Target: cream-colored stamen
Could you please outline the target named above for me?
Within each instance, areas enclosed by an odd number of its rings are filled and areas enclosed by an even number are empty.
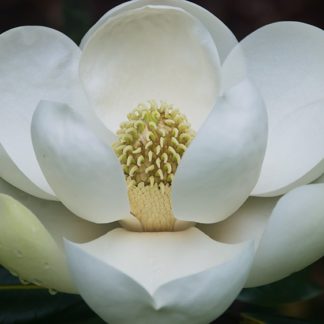
[[[175,221],[171,206],[171,184],[176,170],[180,162],[181,157],[189,145],[195,134],[187,120],[187,118],[176,109],[166,103],[159,105],[154,101],[150,101],[148,105],[141,104],[128,115],[128,121],[122,123],[119,130],[117,131],[118,141],[112,145],[122,165],[127,181],[128,189],[128,193],[132,214],[141,222],[142,226],[145,231],[172,231],[174,228]]]

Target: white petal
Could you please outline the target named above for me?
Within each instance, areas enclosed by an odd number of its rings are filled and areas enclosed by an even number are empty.
[[[239,44],[230,55],[225,65],[229,71],[232,67],[233,74],[239,74],[241,56],[245,55],[247,74],[259,88],[266,104],[269,118],[269,143],[259,181],[253,193],[256,195],[271,196],[285,193],[293,187],[310,182],[318,177],[324,170],[324,165],[322,161],[324,157],[324,148],[322,144],[324,137],[324,97],[323,93],[324,83],[324,33],[321,29],[301,23],[293,22],[280,22],[263,27],[250,35]]]
[[[256,246],[261,238],[264,230],[274,207],[278,200],[278,198],[261,198],[251,197],[230,217],[223,221],[213,224],[199,224],[197,227],[213,239],[219,241],[226,243],[238,243],[253,239]]]
[[[0,178],[0,193],[10,196],[21,203],[33,213],[34,213],[59,246],[60,248],[63,247],[63,238],[67,238],[75,242],[88,242],[104,234],[109,230],[114,228],[118,225],[114,224],[96,224],[82,219],[73,214],[60,203],[58,202],[45,201],[45,200],[36,198],[14,187]]]
[[[231,31],[227,28],[225,24],[210,12],[194,3],[189,1],[177,0],[134,0],[118,5],[106,13],[87,33],[82,40],[80,47],[83,48],[99,28],[105,24],[113,17],[123,12],[149,5],[157,5],[174,7],[183,9],[199,20],[211,34],[217,48],[220,59],[222,61],[224,60],[232,48],[237,44],[237,40]]]
[[[236,211],[248,197],[258,178],[265,150],[267,134],[267,117],[262,101],[252,85],[247,80],[231,89],[221,97],[206,121],[184,155],[177,170],[173,184],[173,208],[176,218],[189,221],[195,221],[201,223],[211,223],[221,221]]]
[[[273,211],[269,221],[260,242],[254,261],[247,285],[252,286],[264,285],[283,278],[307,266],[324,255],[324,184],[313,184],[300,187],[291,191],[280,199]]]
[[[34,214],[17,201],[6,195],[0,194],[0,262],[14,274],[29,282],[46,287],[66,292],[77,292],[72,282],[64,259],[64,255],[55,242]]]
[[[56,200],[55,196],[52,195],[42,190],[37,186],[27,177],[22,173],[20,169],[18,169],[16,165],[9,156],[1,144],[0,145],[0,177],[4,179],[18,188],[30,194],[43,199]]]
[[[316,180],[314,183],[324,183],[324,174],[322,175],[320,175],[322,176],[317,179]]]
[[[153,99],[166,101],[178,107],[184,112],[195,127],[199,126],[213,107],[220,87],[220,71],[218,53],[211,36],[201,23],[182,9],[162,6],[147,6],[142,8],[124,12],[111,18],[96,31],[86,44],[83,51],[80,64],[80,76],[97,113],[109,129],[115,131],[126,117],[128,113],[140,103]]]
[[[181,232],[139,233],[131,232],[121,229],[115,230],[97,240],[87,244],[77,245],[66,241],[67,254],[73,277],[82,296],[85,300],[102,318],[110,323],[206,323],[211,321],[225,310],[237,295],[245,281],[253,255],[253,244],[227,245],[215,242],[196,229],[192,228]]]
[[[124,218],[129,214],[129,209],[126,182],[119,162],[113,150],[97,138],[81,117],[64,104],[49,102],[41,102],[34,115],[32,125],[32,138],[38,160],[47,179],[59,199],[72,211],[79,216],[90,221],[98,223],[111,222]]]
[[[260,196],[271,196],[280,195],[300,185],[311,182],[320,176],[324,171],[324,99],[316,103],[297,109],[279,122],[277,124],[269,138],[265,159],[262,168],[264,170],[252,194]]]
[[[59,203],[42,200],[29,195],[13,187],[0,178],[0,263],[14,273],[23,279],[38,285],[66,292],[77,292],[71,280],[68,270],[64,253],[63,238],[67,238],[77,242],[86,242],[95,238],[105,233],[114,227],[105,225],[98,225],[84,221],[71,213]]]
[[[41,99],[62,101],[72,104],[83,102],[83,97],[78,84],[78,66],[80,55],[80,50],[73,42],[60,32],[43,27],[29,26],[12,29],[0,35],[0,86],[1,92],[0,103],[1,107],[0,114],[0,142],[16,167],[32,182],[48,195],[54,194],[48,185],[37,163],[31,142],[30,127],[32,115],[38,103]],[[15,175],[8,175],[7,179],[19,177]],[[14,181],[22,190],[26,187]]]

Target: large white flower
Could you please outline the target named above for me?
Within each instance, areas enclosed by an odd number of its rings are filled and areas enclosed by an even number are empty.
[[[259,29],[238,44],[231,32],[216,17],[195,4],[180,0],[137,0],[120,5],[109,12],[87,33],[79,47],[59,32],[44,27],[24,27],[12,29],[0,35],[0,230],[0,263],[25,280],[56,290],[79,294],[104,319],[112,323],[208,323],[225,311],[242,288],[270,283],[301,269],[321,257],[324,251],[324,178],[308,185],[324,173],[324,32],[318,28],[295,22],[281,22]]]

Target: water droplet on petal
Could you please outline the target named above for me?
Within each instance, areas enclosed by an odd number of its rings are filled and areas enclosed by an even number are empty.
[[[47,270],[51,267],[50,266],[48,262],[44,262],[44,269]]]
[[[42,281],[36,278],[32,279],[31,281],[34,285],[41,286],[42,285]]]
[[[54,289],[50,288],[48,291],[50,295],[56,295],[58,292]]]
[[[23,256],[23,254],[21,250],[17,249],[15,250],[15,254],[18,258],[22,258]]]

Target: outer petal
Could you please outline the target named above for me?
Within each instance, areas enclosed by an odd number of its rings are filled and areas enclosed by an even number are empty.
[[[271,215],[272,211],[278,200],[278,198],[262,198],[250,197],[232,216],[221,222],[213,224],[199,224],[198,228],[215,240],[230,244],[243,242],[249,240],[254,240],[256,247],[257,247],[269,219]]]
[[[248,197],[258,178],[265,150],[267,135],[267,117],[262,101],[252,85],[247,80],[229,90],[222,96],[184,155],[178,168],[173,183],[173,207],[175,215],[178,219],[203,223],[211,223],[221,221],[236,211]]]
[[[85,46],[82,55],[80,65],[80,76],[97,113],[109,129],[115,131],[126,117],[128,113],[140,103],[151,99],[164,100],[179,107],[187,116],[195,127],[199,126],[214,105],[220,86],[220,68],[217,50],[209,33],[199,21],[182,9],[163,6],[148,6],[124,12],[111,18],[94,33]]]
[[[85,101],[78,84],[78,65],[80,54],[80,50],[73,42],[60,32],[43,27],[33,27],[29,26],[12,29],[0,35],[0,90],[1,94],[0,101],[0,142],[12,161],[8,160],[1,160],[0,168],[4,168],[3,163],[11,163],[12,167],[6,169],[11,172],[18,168],[28,179],[19,175],[9,175],[5,178],[10,181],[14,178],[12,183],[32,194],[36,193],[33,186],[25,186],[26,182],[30,181],[39,187],[38,191],[43,191],[43,196],[53,195],[52,191],[48,185],[38,165],[32,146],[30,134],[30,126],[33,113],[38,103],[42,99],[63,101],[72,104],[81,103]]]
[[[273,196],[282,194],[300,185],[311,182],[322,174],[324,170],[324,99],[315,103],[297,109],[279,122],[269,137],[264,163],[262,167],[264,171],[261,176],[252,194],[262,196]],[[262,191],[267,187],[267,192]],[[273,189],[269,190],[270,186]]]
[[[324,33],[321,29],[301,23],[291,22],[282,22],[269,25],[258,30],[247,37],[239,45],[230,55],[225,65],[238,72],[237,60],[241,59],[242,52],[245,56],[248,76],[258,85],[267,107],[269,118],[269,142],[260,178],[253,193],[256,195],[271,196],[282,194],[299,185],[310,182],[322,174],[324,170],[324,149],[323,145],[324,135],[324,97],[323,93],[324,83]],[[242,73],[245,78],[246,73]]]
[[[49,194],[42,190],[36,185],[27,177],[21,171],[12,160],[7,153],[0,143],[0,177],[4,179],[18,188],[35,196],[44,199],[56,200],[53,195]]]
[[[99,140],[87,126],[84,120],[65,105],[51,102],[41,102],[34,115],[32,126],[32,138],[38,160],[47,179],[59,199],[71,210],[79,216],[90,221],[98,223],[111,222],[121,219],[129,214],[129,210],[126,185],[120,164],[112,149]]]
[[[189,1],[177,0],[135,0],[133,1],[129,1],[118,6],[107,12],[87,33],[82,40],[80,47],[83,48],[99,28],[108,22],[113,17],[123,12],[149,5],[159,5],[180,8],[186,11],[199,20],[210,33],[216,45],[220,59],[223,61],[231,50],[238,42],[232,32],[228,29],[224,23],[207,10]]]
[[[35,198],[13,187],[0,178],[0,263],[6,267],[21,278],[38,285],[66,292],[77,292],[72,282],[67,267],[63,247],[63,237],[79,242],[85,242],[93,239],[107,232],[112,227],[96,225],[85,221],[72,214],[59,203],[46,201]]]
[[[285,277],[296,271],[300,270],[318,259],[324,255],[324,184],[313,184],[300,187],[290,192],[281,198],[274,209],[260,242],[254,261],[247,285],[248,287],[267,284]]]
[[[82,296],[86,301],[102,318],[110,323],[200,323],[206,323],[211,321],[225,310],[237,295],[245,281],[253,255],[253,249],[252,244],[235,245],[231,246],[212,241],[195,228],[186,231],[170,233],[135,233],[119,229],[93,242],[80,246],[67,242],[66,247],[70,266],[77,286]]]

